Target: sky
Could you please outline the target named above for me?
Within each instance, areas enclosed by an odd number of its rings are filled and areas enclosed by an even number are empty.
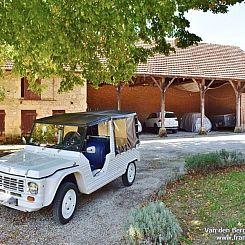
[[[243,4],[238,4],[229,8],[229,13],[225,14],[213,14],[209,12],[205,13],[201,11],[190,11],[186,14],[186,18],[190,21],[190,26],[189,30],[202,38],[203,42],[208,43],[229,45],[238,46],[245,51],[245,3],[241,3]]]

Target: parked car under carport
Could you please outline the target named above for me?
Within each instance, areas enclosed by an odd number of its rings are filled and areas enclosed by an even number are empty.
[[[199,132],[199,131],[201,127],[201,113],[191,112],[190,113],[186,113],[181,117],[180,122],[180,129],[182,129],[189,132]],[[204,116],[204,127],[206,131],[206,132],[210,132],[212,128],[212,124],[208,117]]]
[[[145,120],[143,126],[143,128],[148,129],[153,129],[154,134],[155,133],[158,133],[162,123],[161,122],[161,112],[153,112],[155,113],[151,113]],[[174,113],[175,112],[165,112],[165,117],[164,126],[167,130],[173,132],[171,133],[176,133],[178,129],[178,120]]]
[[[216,130],[220,128],[234,128],[236,123],[236,118],[235,113],[231,113],[229,114],[211,115],[209,117],[212,123],[212,126],[213,130]]]

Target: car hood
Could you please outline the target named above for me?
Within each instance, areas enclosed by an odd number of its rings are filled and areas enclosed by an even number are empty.
[[[54,174],[57,170],[73,167],[77,165],[81,153],[62,150],[52,149],[43,147],[31,146],[26,146],[26,148],[20,151],[0,158],[0,172],[8,174],[11,174],[20,176],[24,176],[32,178],[38,178],[36,179],[43,178]]]

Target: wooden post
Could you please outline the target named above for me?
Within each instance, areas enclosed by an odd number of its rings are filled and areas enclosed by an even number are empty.
[[[198,82],[193,78],[192,80],[198,85],[200,93],[200,104],[201,120],[201,125],[200,129],[198,133],[201,135],[205,135],[207,133],[206,130],[204,123],[205,113],[205,95],[209,88],[212,84],[214,81],[215,80],[211,80],[206,87],[205,80],[206,79],[202,79],[201,82],[202,83]]]
[[[206,130],[205,126],[204,125],[205,109],[205,79],[202,79],[200,86],[200,104],[201,120],[201,126],[199,132],[200,135],[205,135],[207,133]]]
[[[239,92],[238,95],[236,97],[236,109],[237,113],[236,120],[236,126],[235,131],[240,132],[241,132],[241,95]]]
[[[116,86],[116,90],[117,94],[116,92],[117,102],[117,110],[120,111],[121,109],[121,102],[120,98],[121,94],[121,84],[120,83]]]
[[[161,127],[159,129],[159,136],[162,137],[166,137],[167,135],[167,131],[165,127],[165,91],[166,93],[165,88],[165,78],[162,78],[160,87],[162,88],[160,89],[161,95]]]
[[[162,137],[166,137],[167,135],[167,131],[164,125],[165,125],[165,102],[166,92],[170,85],[174,82],[175,78],[172,78],[167,84],[164,77],[161,78],[160,82],[158,82],[152,75],[151,77],[154,82],[158,87],[160,91],[161,95],[161,127],[159,129],[159,136]]]
[[[229,81],[231,85],[232,86],[235,93],[236,99],[236,125],[234,131],[234,132],[239,133],[243,131],[241,125],[241,95],[243,91],[245,88],[245,83],[242,85],[240,81],[236,84],[232,81]]]

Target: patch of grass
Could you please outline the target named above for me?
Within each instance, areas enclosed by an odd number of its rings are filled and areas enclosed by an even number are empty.
[[[220,228],[220,227],[232,229],[233,228],[241,228],[245,229],[245,169],[241,168],[239,171],[235,169],[216,174],[205,176],[186,176],[176,185],[172,185],[172,188],[168,190],[166,195],[161,198],[164,202],[171,210],[179,221],[184,232],[185,238],[181,240],[183,244],[188,244],[188,242],[192,241],[196,244],[219,244],[216,240],[217,236],[225,236],[229,234],[225,233],[211,233],[205,232],[205,228]],[[235,243],[224,243],[227,244],[245,244],[245,239],[244,241]],[[236,234],[245,236],[245,232],[243,233]]]

